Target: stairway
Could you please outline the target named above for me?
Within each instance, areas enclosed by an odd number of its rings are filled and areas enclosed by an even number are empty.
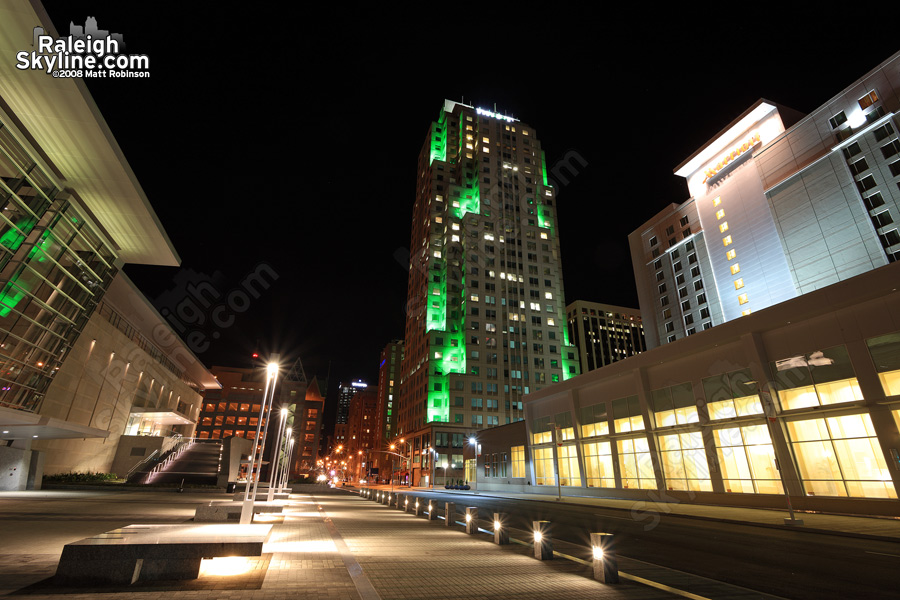
[[[180,484],[183,480],[184,484],[211,485],[216,485],[219,471],[222,452],[222,443],[218,440],[190,440],[163,457],[154,465],[148,465],[147,470],[136,472],[133,477],[135,482],[143,484]]]

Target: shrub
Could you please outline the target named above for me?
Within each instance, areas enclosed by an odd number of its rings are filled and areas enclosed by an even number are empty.
[[[117,474],[111,473],[76,472],[71,472],[67,473],[61,473],[50,475],[45,475],[42,481],[53,483],[93,483],[111,481],[118,479]]]

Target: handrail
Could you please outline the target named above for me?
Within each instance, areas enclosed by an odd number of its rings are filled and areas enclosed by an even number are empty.
[[[147,462],[154,458],[154,456],[159,453],[159,449],[155,450],[148,456],[131,468],[128,472],[125,477],[126,480],[131,477],[131,476],[136,470]]]

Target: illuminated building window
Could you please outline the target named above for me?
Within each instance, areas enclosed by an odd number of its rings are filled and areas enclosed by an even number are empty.
[[[733,241],[731,236],[730,235],[723,238],[723,245],[726,246],[730,245]]]
[[[742,305],[748,303],[749,301],[747,294],[741,294],[738,298],[740,304]]]
[[[607,415],[607,406],[605,402],[580,408],[580,413],[581,431],[582,437],[592,437],[609,434],[609,427]]]
[[[736,252],[734,249],[730,250],[726,253],[726,255],[727,259],[730,260],[734,259],[736,256]]]
[[[535,471],[535,481],[536,485],[555,485],[553,453],[553,448],[534,448],[532,451],[533,459],[533,463]]]
[[[615,477],[614,472],[610,441],[603,442],[584,444],[584,463],[587,487],[604,487],[611,488],[615,487]]]
[[[712,491],[708,465],[701,432],[700,431],[657,436],[660,453],[660,457],[668,490]]]
[[[783,410],[787,410],[858,401],[863,399],[855,373],[845,346],[836,346],[827,349],[775,361],[771,365],[775,378],[777,393]]]
[[[742,316],[746,316],[750,314],[751,314],[752,310],[748,308],[749,309],[746,309],[742,310]]]
[[[552,318],[547,318],[547,324],[551,326],[554,326],[555,324],[555,320]]]
[[[657,428],[698,422],[699,419],[691,383],[686,383],[651,391],[650,400]]]
[[[744,287],[744,283],[742,278],[737,279],[739,280],[734,281],[734,285],[736,290]]]
[[[900,396],[900,332],[898,332],[867,340],[867,344],[886,396]],[[898,410],[893,412],[897,416]]]
[[[714,207],[719,206],[721,203],[721,199],[720,197],[716,197],[713,201],[713,203]]]
[[[736,263],[730,267],[731,274],[733,275],[739,273],[741,269],[739,263]]]
[[[729,229],[727,221],[725,222],[724,222],[719,225],[720,233],[723,233]]]
[[[655,489],[657,486],[650,453],[648,440],[644,437],[616,441],[623,489]]]
[[[721,209],[716,212],[716,214],[717,220],[722,219],[724,216],[724,209]]]
[[[637,396],[631,396],[624,398],[614,400],[612,404],[615,433],[621,433],[642,430],[645,428],[639,402]]]
[[[867,94],[861,98],[859,98],[858,103],[861,109],[866,109],[877,101],[878,101],[878,97],[875,91],[872,91]]]
[[[451,242],[458,242],[460,241],[460,237],[457,235],[452,235],[451,240]]]
[[[779,494],[783,491],[775,460],[772,442],[766,424],[713,430],[714,438],[721,471],[726,492],[737,493],[756,493]]]
[[[560,477],[560,485],[565,486],[581,486],[580,472],[576,446],[574,445],[564,445],[558,447],[558,462]]]
[[[851,415],[787,422],[788,433],[806,493],[811,496],[843,496],[873,498],[897,498],[897,493],[891,481],[891,476],[869,415],[865,414]]]
[[[752,416],[763,414],[763,409],[758,392],[758,385],[753,379],[749,369],[744,369],[702,379],[702,384],[707,403],[707,408],[710,420]]]

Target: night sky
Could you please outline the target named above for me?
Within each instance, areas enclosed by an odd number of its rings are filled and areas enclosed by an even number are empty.
[[[184,299],[186,281],[209,281],[225,296],[262,264],[278,276],[228,328],[206,328],[220,337],[197,355],[208,365],[249,366],[252,351],[301,357],[308,376],[324,377],[331,364],[331,381],[361,377],[375,384],[380,350],[389,340],[403,337],[407,267],[394,258],[408,249],[417,156],[445,97],[512,115],[536,128],[549,165],[574,149],[588,164],[559,191],[558,212],[566,301],[580,299],[638,307],[626,236],[667,204],[688,198],[685,182],[671,173],[675,167],[761,96],[805,113],[813,110],[899,49],[892,37],[842,40],[832,14],[810,23],[808,11],[727,16],[717,7],[637,17],[513,3],[490,9],[444,3],[442,13],[399,13],[334,3],[335,9],[266,8],[264,3],[115,2],[47,1],[44,5],[60,33],[94,15],[100,27],[124,35],[126,51],[150,56],[150,79],[88,80],[89,89],[182,259],[182,268],[128,265],[125,271],[161,311]]]

